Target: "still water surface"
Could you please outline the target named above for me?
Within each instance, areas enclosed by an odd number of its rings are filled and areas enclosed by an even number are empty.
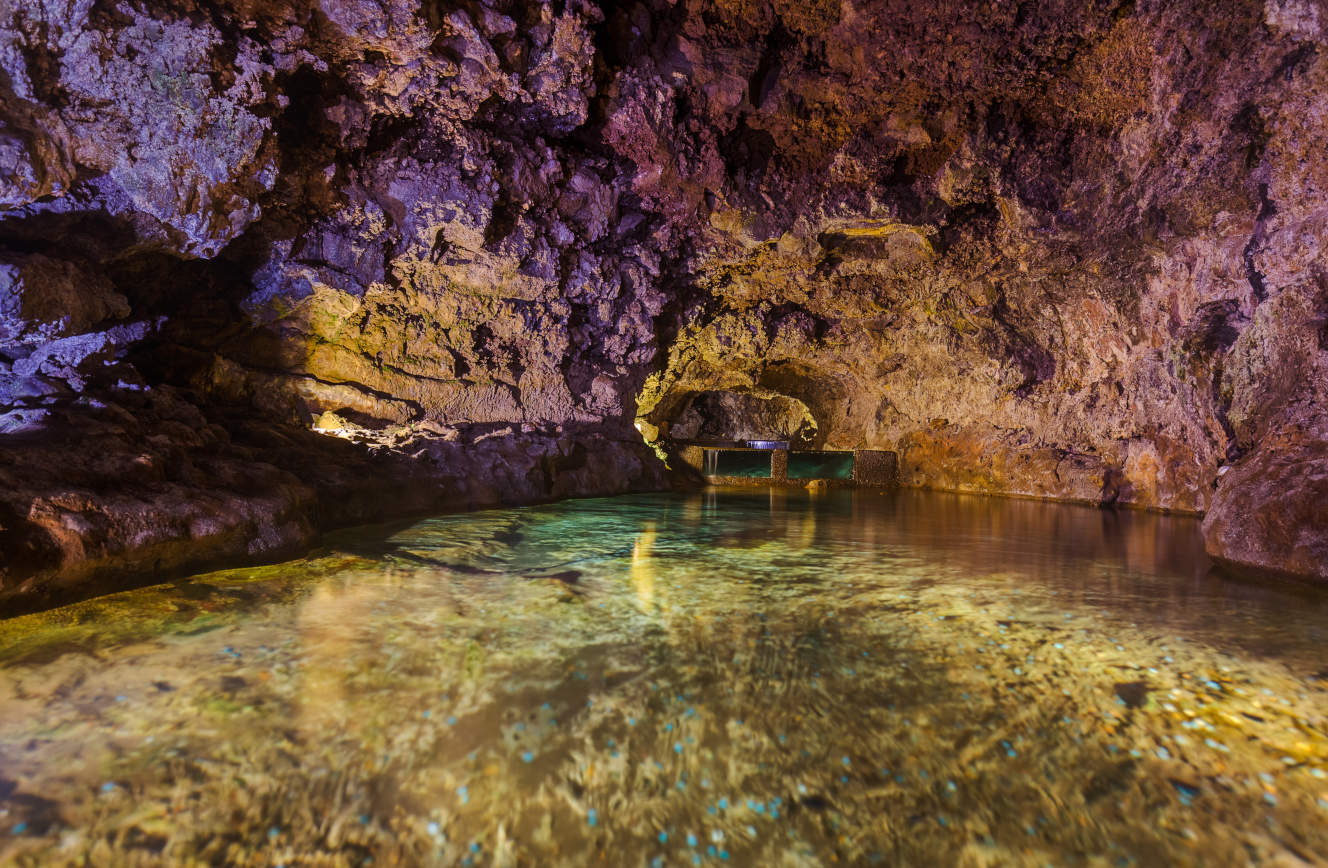
[[[1328,855],[1328,595],[1310,588],[1236,582],[1209,569],[1194,520],[1037,503],[918,493],[716,491],[622,497],[457,515],[340,535],[308,558],[268,567],[225,571],[0,622],[0,864],[816,866],[821,865],[1316,865]]]

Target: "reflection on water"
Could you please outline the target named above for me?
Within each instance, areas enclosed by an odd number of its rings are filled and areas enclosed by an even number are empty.
[[[449,865],[1166,865],[1321,864],[1328,847],[1328,597],[1311,589],[1236,583],[1209,572],[1193,520],[1026,502],[915,494],[713,491],[699,494],[634,496],[447,517],[341,536],[312,557],[272,567],[229,570],[0,623],[0,862],[20,864]]]

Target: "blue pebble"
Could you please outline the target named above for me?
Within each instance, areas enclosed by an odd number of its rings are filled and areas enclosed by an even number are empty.
[[[675,743],[673,746],[674,753],[681,754],[683,750],[683,747],[681,743]]]
[[[26,822],[20,822],[15,824],[11,828],[11,833],[17,835],[23,834],[27,828]]]
[[[587,814],[587,821],[588,825],[593,827],[597,825],[598,819],[597,811],[594,809],[590,809]]]
[[[847,767],[851,765],[851,759],[847,756],[842,757],[842,764]]]
[[[720,798],[717,804],[720,810],[728,810],[728,802],[727,798]]]
[[[428,720],[431,716],[431,710],[425,710],[422,714],[423,718]]]
[[[469,845],[469,850],[473,853],[479,853],[481,848],[477,842],[471,842]]]
[[[280,829],[277,827],[270,827],[267,834],[270,839],[274,839],[280,835]]]
[[[1176,781],[1172,781],[1172,785],[1177,791],[1179,799],[1184,806],[1190,806],[1193,802],[1201,793],[1199,789]]]
[[[440,835],[440,825],[436,822],[429,822],[426,827],[429,835],[436,837]]]
[[[689,832],[686,837],[686,839],[688,846],[695,847],[697,844],[697,838],[694,833]]]
[[[101,786],[101,791],[107,793],[111,792],[115,789],[116,785],[112,782],[106,782]]]
[[[660,843],[667,843],[668,835],[666,831],[659,831],[657,838]]]
[[[458,718],[454,716],[449,716],[446,721],[447,725],[454,726],[458,722]]]
[[[534,753],[531,751],[524,751],[521,756],[522,760],[527,763],[531,763],[534,758]]]

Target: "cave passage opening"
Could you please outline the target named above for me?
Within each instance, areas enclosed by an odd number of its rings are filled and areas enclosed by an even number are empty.
[[[777,393],[757,393],[729,390],[714,390],[695,393],[680,403],[679,410],[667,425],[668,436],[675,441],[726,443],[777,443],[794,447],[808,447],[815,443],[818,427],[816,420],[807,405],[797,398]]]

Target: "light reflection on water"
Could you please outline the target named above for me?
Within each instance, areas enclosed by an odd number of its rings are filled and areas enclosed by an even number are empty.
[[[1229,581],[1209,570],[1194,520],[1036,503],[917,493],[713,491],[688,495],[643,495],[460,515],[340,535],[312,557],[271,567],[225,571],[0,623],[0,863],[107,863],[584,865],[792,864],[1033,865],[1316,864],[1328,850],[1328,595],[1310,588]]]

